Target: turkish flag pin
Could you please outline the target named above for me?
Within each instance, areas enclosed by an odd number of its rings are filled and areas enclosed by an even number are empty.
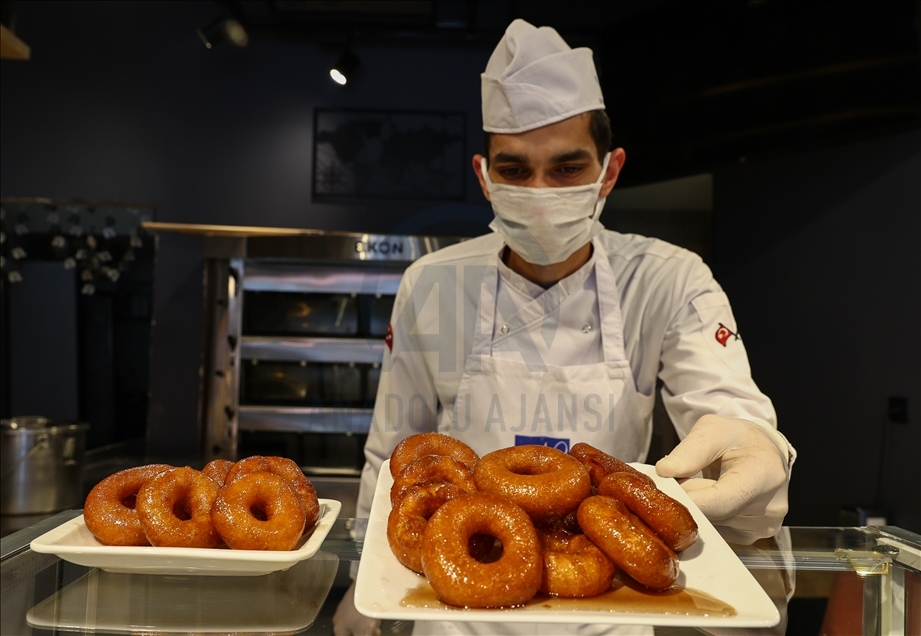
[[[723,347],[727,346],[727,342],[729,338],[733,336],[738,340],[739,336],[733,332],[720,322],[719,326],[715,334],[716,339]]]
[[[389,324],[387,332],[384,341],[390,352],[392,353],[393,343],[393,333],[392,324]]]

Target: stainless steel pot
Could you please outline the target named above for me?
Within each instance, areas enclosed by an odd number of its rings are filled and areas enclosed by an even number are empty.
[[[54,421],[41,417],[20,417],[0,421],[0,507],[2,515],[20,515],[46,513],[82,507],[86,433],[90,425],[83,423]]]

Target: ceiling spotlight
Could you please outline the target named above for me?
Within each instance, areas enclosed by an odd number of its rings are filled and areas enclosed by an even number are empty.
[[[245,47],[248,43],[249,39],[246,30],[240,22],[232,18],[218,17],[213,20],[206,25],[197,29],[197,33],[207,48],[211,48],[220,42],[226,40],[238,47]]]
[[[329,72],[331,78],[339,85],[345,85],[354,75],[360,64],[358,57],[350,51],[346,50]]]

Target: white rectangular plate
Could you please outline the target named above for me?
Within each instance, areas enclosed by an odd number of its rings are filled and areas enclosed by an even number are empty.
[[[386,534],[387,521],[391,508],[389,496],[393,481],[389,469],[389,461],[385,461],[378,479],[356,580],[355,606],[363,615],[383,619],[503,622],[658,625],[663,626],[771,627],[781,620],[776,606],[709,521],[694,504],[676,481],[659,477],[651,465],[631,464],[636,468],[653,478],[660,489],[688,507],[699,526],[699,537],[695,545],[680,554],[680,574],[676,585],[692,593],[696,591],[712,597],[734,609],[735,615],[690,615],[679,603],[659,596],[647,607],[628,605],[593,603],[589,600],[545,599],[515,609],[468,609],[451,607],[437,602],[427,604],[427,580],[401,565],[390,549]],[[423,600],[407,604],[406,598],[415,598]]]
[[[247,576],[262,575],[288,568],[298,562],[312,557],[319,549],[339,514],[341,502],[334,500],[320,498],[321,516],[312,533],[304,537],[296,548],[290,551],[271,551],[191,548],[106,546],[98,542],[86,526],[82,515],[64,523],[32,541],[30,547],[35,552],[53,554],[64,560],[88,567],[96,567],[110,572],[154,574],[227,576]]]
[[[339,561],[336,555],[319,551],[311,559],[298,563],[284,571],[275,572],[259,578],[241,577],[160,576],[145,574],[114,573],[99,569],[92,569],[72,583],[36,605],[26,615],[27,623],[33,627],[61,631],[133,633],[172,633],[191,634],[214,633],[298,633],[313,623],[335,579]]]

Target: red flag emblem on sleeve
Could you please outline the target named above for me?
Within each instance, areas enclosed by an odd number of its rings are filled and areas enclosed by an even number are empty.
[[[716,339],[723,347],[727,346],[727,342],[730,337],[735,336],[738,340],[738,335],[731,331],[726,326],[719,322],[719,326],[715,334]]]
[[[387,332],[384,341],[390,352],[392,353],[393,343],[393,333],[392,324],[389,324]]]

